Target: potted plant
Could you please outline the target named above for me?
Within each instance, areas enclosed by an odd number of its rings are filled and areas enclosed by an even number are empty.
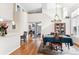
[[[7,29],[8,27],[6,22],[1,22],[0,25],[0,34],[1,36],[5,36],[7,33]]]
[[[5,36],[4,27],[3,29],[2,25],[0,25],[0,34],[1,36]]]

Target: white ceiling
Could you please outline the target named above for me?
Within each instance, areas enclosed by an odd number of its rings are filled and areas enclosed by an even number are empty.
[[[43,6],[44,8],[44,3],[25,3],[20,3],[20,5],[26,10],[24,11],[30,12],[35,11],[33,12],[37,11],[37,13],[39,9],[39,12],[42,8]],[[63,7],[61,8],[66,7],[70,13],[75,10],[75,9],[79,7],[79,4],[77,3],[57,3],[58,6],[59,4],[59,7]],[[56,6],[56,3],[49,3],[45,3],[46,4],[45,6],[46,8],[48,4],[50,5],[47,7],[51,8],[55,8]]]
[[[21,6],[28,12],[32,10],[34,10],[42,8],[42,4],[40,3],[20,3]]]

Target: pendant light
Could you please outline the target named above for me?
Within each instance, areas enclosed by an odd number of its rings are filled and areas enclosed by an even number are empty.
[[[61,21],[59,15],[57,13],[57,2],[56,5],[56,12],[54,18],[55,19],[51,21],[53,22],[57,22]]]

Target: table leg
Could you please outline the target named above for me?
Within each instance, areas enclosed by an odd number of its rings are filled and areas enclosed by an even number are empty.
[[[61,44],[60,48],[61,46],[61,51],[63,51],[62,46],[62,42]]]
[[[68,49],[70,49],[69,46],[69,42],[68,45]]]
[[[43,49],[46,44],[46,42],[43,42]]]

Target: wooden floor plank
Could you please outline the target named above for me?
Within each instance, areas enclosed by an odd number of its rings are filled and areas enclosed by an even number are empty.
[[[21,46],[10,54],[11,55],[38,55],[38,49],[35,42],[31,39],[33,38],[29,38],[27,42],[22,44],[21,45]],[[79,45],[75,43],[74,46],[78,48],[79,48]],[[39,40],[38,39],[38,41],[39,41]],[[41,42],[42,42],[42,41],[41,40]]]
[[[28,42],[22,45],[21,46],[21,47],[12,52],[10,55],[36,55],[38,50],[35,44],[32,39],[31,37],[29,40],[28,38]]]

